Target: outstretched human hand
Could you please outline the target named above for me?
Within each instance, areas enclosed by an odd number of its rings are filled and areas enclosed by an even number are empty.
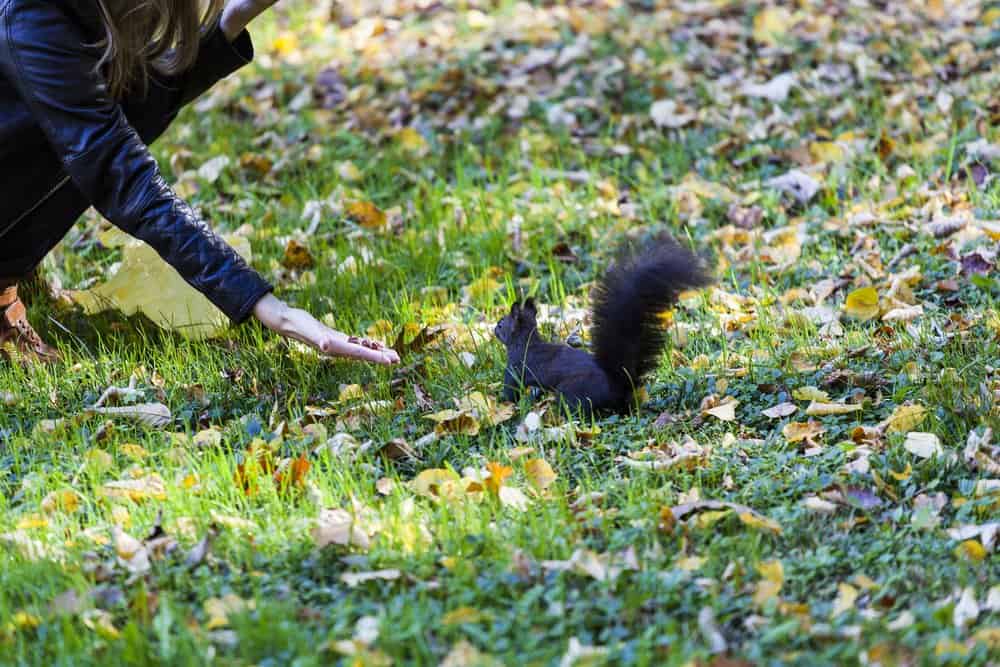
[[[400,359],[398,354],[393,350],[373,341],[349,336],[324,325],[306,311],[291,307],[273,295],[269,294],[261,299],[254,308],[254,315],[263,325],[281,335],[307,344],[326,356],[347,358],[387,365],[398,363]]]
[[[247,26],[255,18],[278,2],[278,0],[228,0],[220,19],[220,27],[227,39],[233,41]]]

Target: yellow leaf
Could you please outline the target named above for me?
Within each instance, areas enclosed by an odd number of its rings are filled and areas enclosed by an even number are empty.
[[[15,613],[12,619],[13,623],[16,628],[21,630],[26,629],[35,629],[41,624],[41,620],[38,616],[29,613],[22,610]]]
[[[363,398],[365,397],[365,393],[362,387],[357,384],[348,384],[341,386],[338,398],[338,402],[346,402]]]
[[[453,610],[445,615],[441,618],[441,624],[446,626],[453,625],[459,625],[467,623],[478,623],[486,618],[486,614],[472,607],[464,606]]]
[[[229,329],[229,319],[203,295],[192,287],[147,244],[135,240],[124,246],[121,267],[108,281],[92,289],[81,291],[67,291],[66,294],[90,315],[111,308],[116,308],[128,316],[138,313],[144,314],[160,327],[178,332],[184,337],[197,340],[216,336]],[[249,263],[252,259],[250,244],[246,237],[231,235],[225,239]]]
[[[760,43],[772,46],[776,45],[786,34],[792,26],[794,18],[787,8],[777,6],[764,8],[754,16],[753,25],[753,39]]]
[[[544,491],[556,480],[557,476],[551,466],[543,459],[532,459],[525,462],[525,472],[531,484],[540,491]]]
[[[346,207],[346,211],[349,217],[362,226],[368,228],[379,228],[385,225],[387,218],[386,214],[372,203],[367,201],[358,201],[349,203]]]
[[[99,472],[103,472],[111,468],[114,462],[113,458],[106,450],[96,448],[88,451],[85,456],[86,462],[89,467]]]
[[[973,642],[984,644],[990,649],[996,651],[1000,651],[1000,627],[990,627],[977,630],[972,636]]]
[[[839,143],[831,141],[817,141],[809,144],[809,152],[814,161],[821,163],[837,163],[842,161],[845,157],[845,152],[843,148]]]
[[[207,631],[229,626],[230,616],[240,614],[255,609],[255,602],[251,600],[247,601],[234,594],[230,593],[220,598],[209,598],[204,603],[205,614],[209,617],[206,626]]]
[[[439,435],[447,433],[457,434],[461,434],[469,436],[474,436],[478,434],[480,430],[480,424],[478,420],[467,412],[458,410],[448,409],[425,416],[425,418],[437,422],[435,430]]]
[[[905,470],[901,472],[897,472],[890,470],[889,473],[890,476],[897,481],[904,481],[908,480],[912,473],[912,468],[911,464],[907,463]]]
[[[879,298],[877,290],[873,287],[863,287],[853,291],[847,296],[844,308],[845,312],[855,318],[864,321],[874,318],[879,314]]]
[[[977,539],[970,539],[962,542],[956,547],[955,551],[956,557],[963,558],[977,562],[981,562],[986,558],[987,553],[983,545]]]
[[[299,40],[295,33],[285,31],[275,38],[271,45],[272,50],[279,55],[284,56],[290,55],[299,49]]]
[[[143,478],[110,482],[105,484],[99,488],[99,493],[107,497],[118,498],[126,498],[136,501],[150,499],[161,500],[166,499],[166,487],[162,478],[155,473],[151,474]]]
[[[489,476],[485,481],[485,485],[488,490],[494,494],[498,494],[506,479],[513,473],[513,469],[507,466],[494,462],[489,462],[486,466]]]
[[[417,155],[422,155],[426,153],[428,149],[428,144],[426,140],[418,131],[410,127],[402,129],[397,133],[396,138],[402,148],[408,152]]]
[[[31,514],[26,517],[21,519],[17,522],[16,527],[19,530],[25,530],[48,527],[49,523],[48,519],[38,514]]]
[[[61,511],[67,513],[73,513],[79,509],[81,497],[76,492],[70,489],[66,489],[59,491],[51,492],[44,498],[41,504],[41,509],[47,513],[53,513],[57,511]]]
[[[135,460],[141,460],[146,458],[149,456],[149,452],[144,448],[136,444],[127,443],[120,446],[119,449],[124,455]]]
[[[731,514],[732,510],[728,509],[723,510],[700,512],[695,518],[694,522],[696,527],[701,530],[707,530],[726,517]]]
[[[340,163],[337,172],[341,179],[350,182],[356,182],[362,179],[363,175],[359,168],[354,163],[349,161]]]
[[[829,394],[826,392],[821,390],[814,386],[807,386],[795,389],[792,393],[793,398],[797,400],[804,400],[824,402],[829,401]]]
[[[98,609],[91,609],[81,614],[81,620],[86,627],[95,632],[104,639],[109,640],[119,639],[120,635],[119,630],[115,627],[110,613],[106,611]]]
[[[450,469],[429,469],[421,472],[410,482],[410,488],[419,495],[430,496],[439,495],[438,490],[443,483],[448,482],[456,482],[460,480],[459,475]]]
[[[686,572],[692,572],[698,570],[703,566],[707,559],[703,557],[693,557],[679,558],[675,565],[679,569]]]
[[[761,607],[772,600],[776,600],[783,586],[784,580],[783,566],[780,560],[775,559],[761,563],[756,567],[762,578],[758,583],[757,589],[753,597],[754,604]]]
[[[469,284],[462,289],[463,295],[463,300],[467,303],[477,306],[486,306],[502,285],[492,276],[487,274]]]
[[[825,403],[813,401],[806,410],[806,414],[810,416],[826,416],[847,414],[862,410],[863,406],[859,404],[833,403]]]
[[[782,527],[775,521],[769,518],[761,516],[757,514],[747,512],[743,512],[738,515],[741,521],[746,525],[771,532],[780,536],[783,532]]]
[[[824,433],[825,429],[819,422],[810,420],[809,422],[791,422],[785,425],[782,430],[784,436],[789,443],[796,443],[807,439],[812,440]]]
[[[953,654],[961,656],[967,655],[969,648],[963,644],[948,638],[940,639],[935,646],[935,656],[940,657],[949,654]]]
[[[903,433],[911,431],[922,423],[926,416],[927,411],[924,406],[917,404],[911,405],[899,405],[893,412],[882,424],[886,433]]]
[[[854,609],[856,601],[859,595],[859,590],[847,583],[840,583],[838,586],[838,593],[834,603],[830,618],[834,618],[849,610]]]

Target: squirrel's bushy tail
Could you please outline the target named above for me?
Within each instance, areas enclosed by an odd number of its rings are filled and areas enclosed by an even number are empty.
[[[636,385],[655,367],[666,342],[668,333],[658,315],[675,304],[680,293],[688,289],[706,286],[713,280],[704,264],[694,253],[667,236],[661,236],[650,242],[637,252],[623,255],[598,283],[593,294],[593,319],[591,330],[594,356],[600,366],[613,378]]]

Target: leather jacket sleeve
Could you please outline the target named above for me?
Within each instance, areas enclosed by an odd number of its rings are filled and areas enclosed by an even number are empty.
[[[249,317],[256,302],[273,288],[204,223],[166,184],[156,163],[133,127],[129,124],[120,105],[109,94],[102,77],[94,71],[98,57],[77,24],[63,10],[60,3],[43,0],[0,0],[0,72],[15,86],[36,119],[72,181],[102,215],[124,231],[148,243],[191,284],[238,324]],[[196,67],[179,81],[185,95],[196,96],[215,73],[205,62],[200,70]]]

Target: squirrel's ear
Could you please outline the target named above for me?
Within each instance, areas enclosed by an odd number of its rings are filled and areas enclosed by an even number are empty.
[[[529,312],[533,315],[537,313],[537,307],[534,298],[528,298],[524,303],[523,307],[525,311]]]
[[[515,301],[511,306],[510,311],[511,316],[516,318],[519,313],[520,309],[520,303]]]

